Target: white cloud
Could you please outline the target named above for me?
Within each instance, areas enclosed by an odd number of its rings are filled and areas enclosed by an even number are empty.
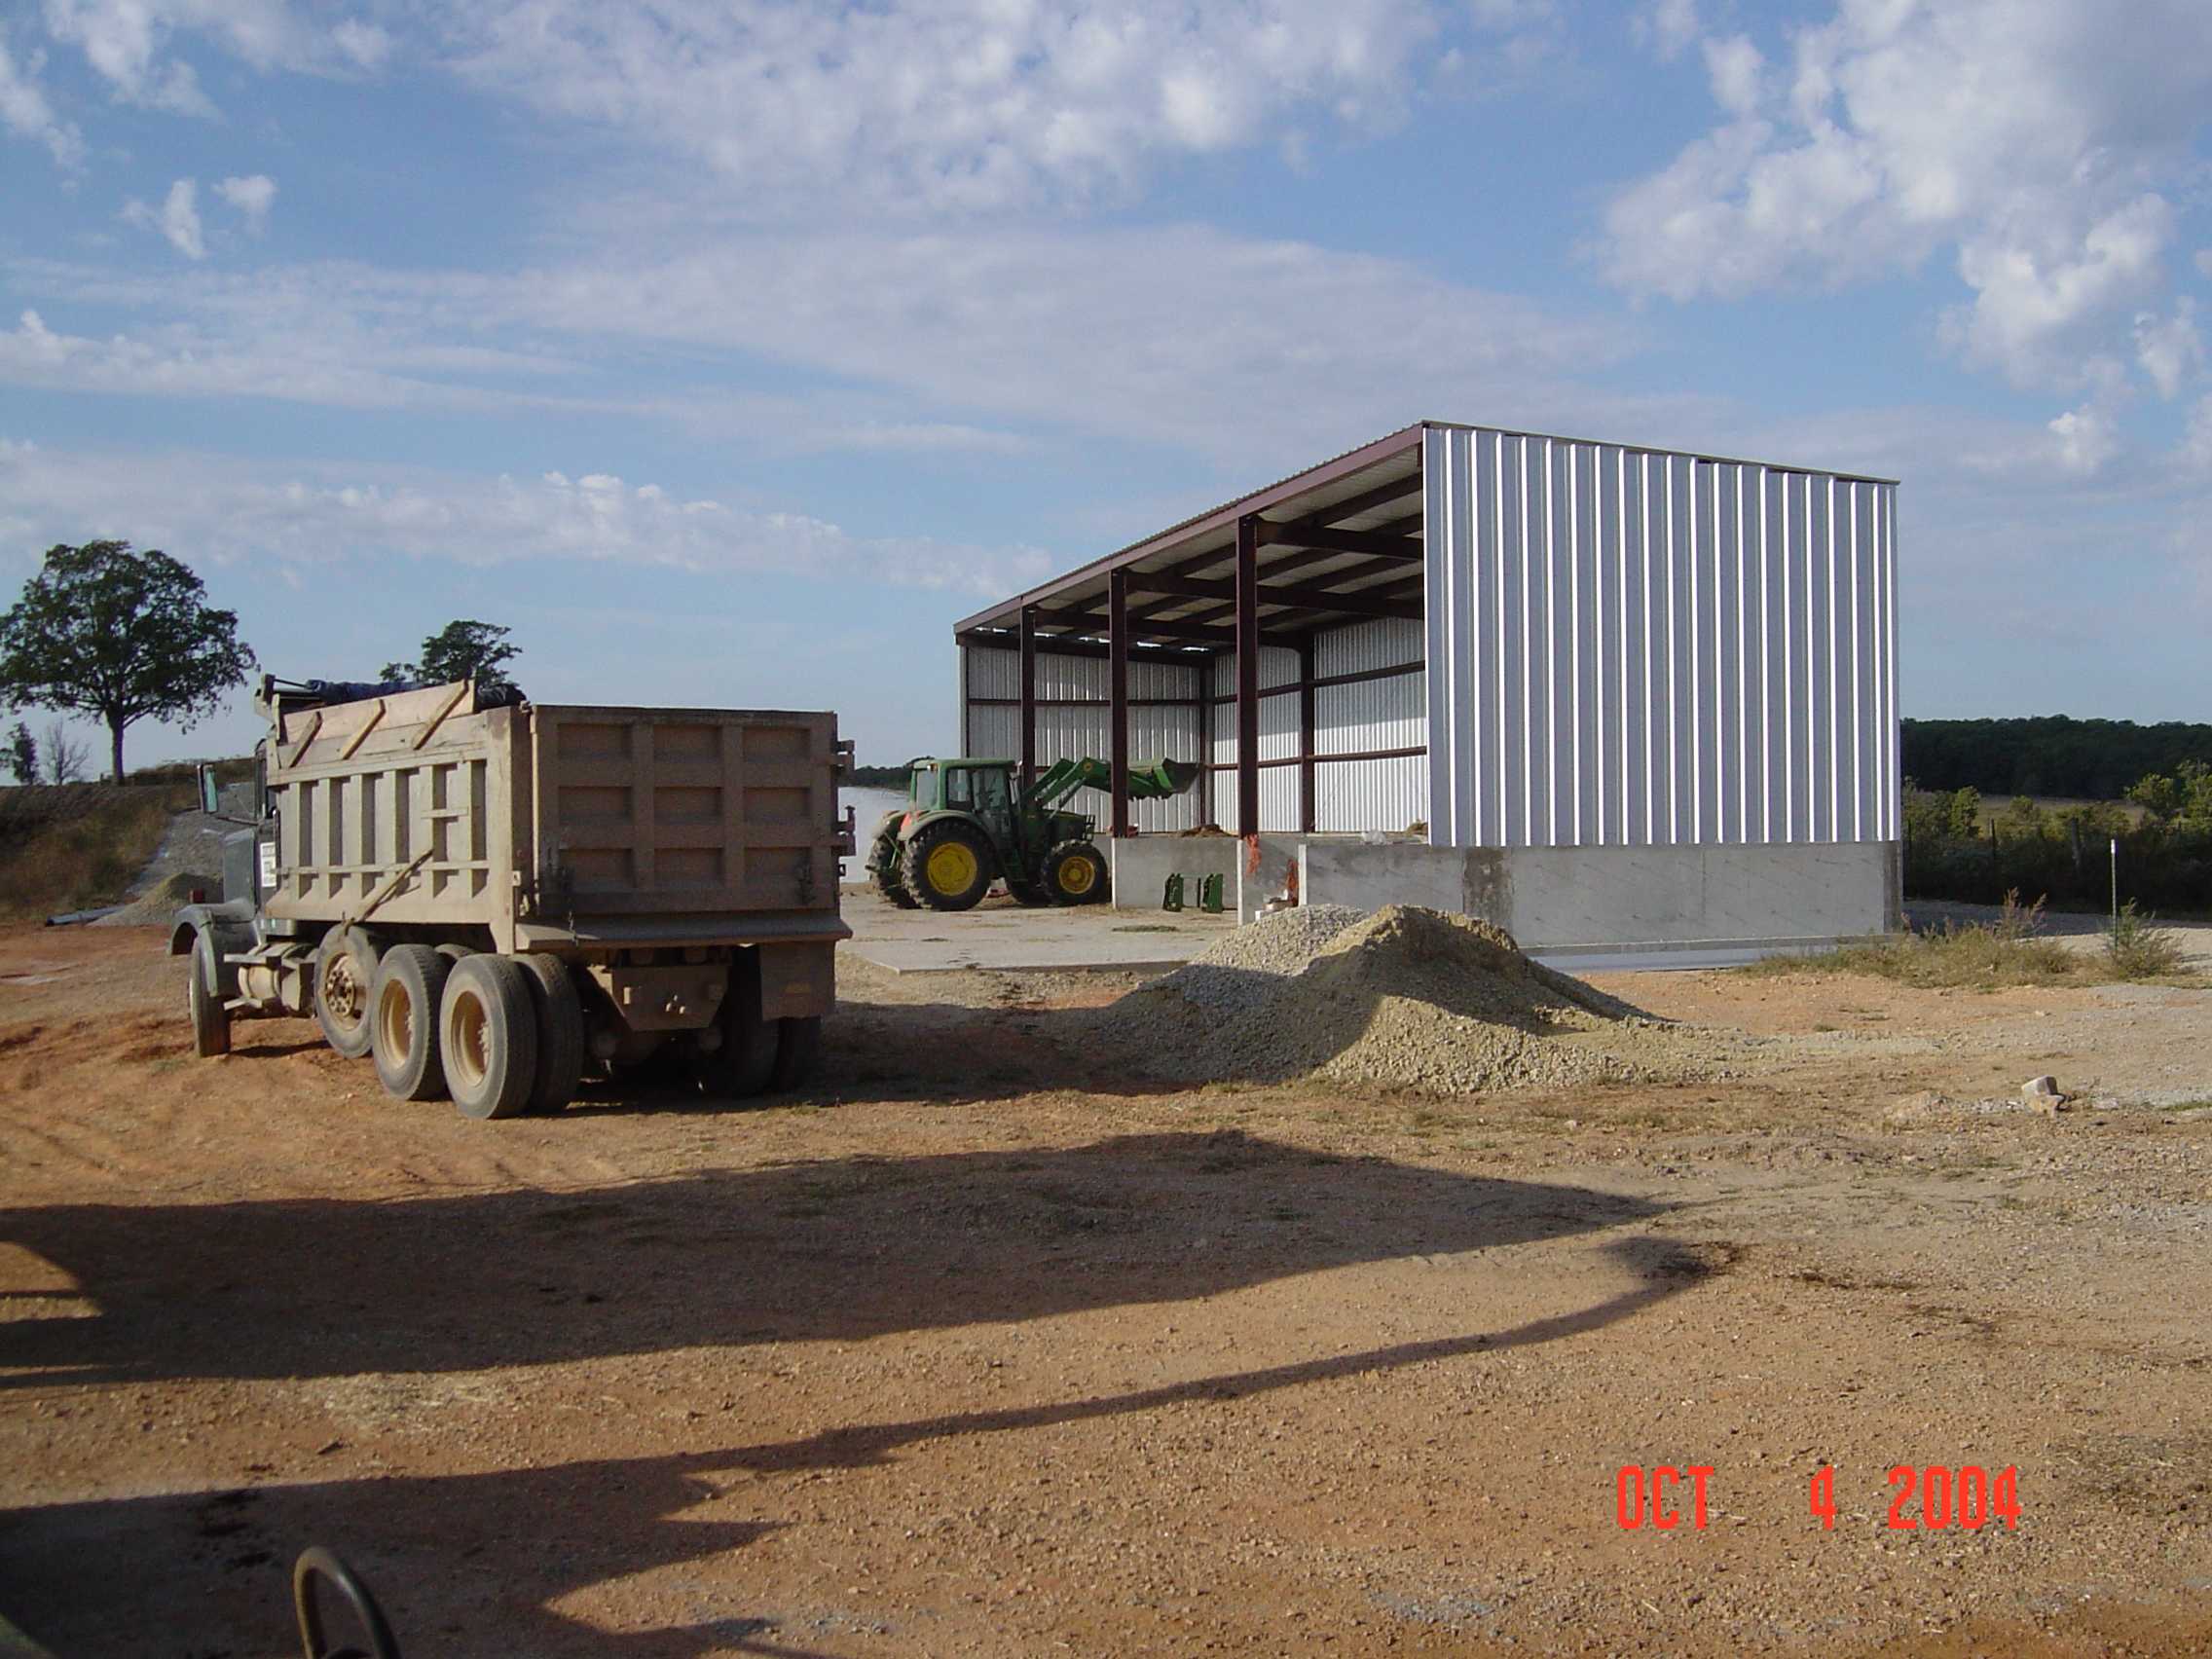
[[[180,254],[195,262],[206,258],[203,227],[197,206],[197,181],[187,178],[174,181],[158,210],[135,199],[128,202],[122,215],[128,222],[161,233]]]
[[[4,35],[0,35],[0,126],[18,136],[43,143],[60,166],[73,168],[83,162],[83,142],[77,128],[58,119],[37,78],[44,67],[42,56],[34,52],[19,65],[14,57]]]
[[[1696,0],[1652,0],[1649,4],[1632,17],[1632,33],[1640,42],[1649,45],[1661,59],[1670,61],[1677,57],[1697,40],[1700,30]]]
[[[1534,425],[1578,422],[1608,403],[1579,387],[1579,375],[1627,351],[1626,330],[1447,280],[1401,262],[1187,226],[1146,229],[753,235],[686,253],[653,253],[635,240],[604,256],[514,274],[383,271],[338,264],[148,277],[18,262],[10,280],[62,333],[76,304],[143,313],[129,340],[190,384],[221,369],[256,394],[344,402],[561,400],[774,433],[780,445],[1003,447],[1038,430],[1133,438],[1265,463],[1305,460],[1429,414],[1469,413]],[[631,373],[643,346],[713,358],[724,387],[805,369],[838,387],[809,400],[670,392]],[[63,368],[40,367],[41,385],[72,373],[125,376],[111,343],[84,341]],[[1664,429],[1651,405],[1622,399],[1641,431]],[[513,373],[524,362],[545,365],[518,391]]]
[[[2182,458],[2186,465],[2195,472],[2212,479],[2212,394],[2199,399],[2193,413],[2182,448]]]
[[[2150,312],[2139,313],[2134,320],[2137,360],[2161,396],[2169,400],[2179,395],[2188,382],[2203,371],[2206,358],[2204,343],[2194,320],[2195,306],[2192,296],[2178,298],[2172,316],[2162,318]]]
[[[1726,119],[1662,169],[1620,193],[1607,209],[1605,265],[1620,285],[1681,299],[1794,286],[1826,287],[1908,271],[1948,249],[1972,298],[1945,333],[1969,357],[2025,386],[2076,387],[2089,357],[2113,352],[2136,311],[2158,290],[2177,226],[2169,199],[2189,192],[2200,166],[2193,153],[2212,111],[2212,44],[2198,0],[2142,0],[2120,27],[2101,0],[1840,0],[1831,21],[1791,33],[1788,73],[1764,83],[1733,41],[1708,43],[1714,94]]]
[[[1446,26],[1438,0],[1234,0],[1197,8],[1179,0],[1133,0],[1106,9],[1073,0],[894,0],[866,7],[731,8],[718,0],[670,0],[649,9],[607,6],[596,0],[488,0],[448,10],[434,22],[451,64],[482,90],[561,116],[626,130],[712,168],[756,207],[809,202],[827,186],[896,207],[983,208],[1122,187],[1160,160],[1268,140],[1291,112],[1315,112],[1354,129],[1391,118]]]
[[[218,456],[178,452],[113,456],[0,439],[0,534],[21,546],[110,534],[217,561],[258,556],[304,564],[377,557],[426,558],[490,566],[578,560],[732,573],[776,572],[829,581],[864,580],[995,595],[1040,578],[1056,566],[1037,549],[955,545],[919,537],[863,537],[810,514],[738,508],[597,472],[574,477],[554,469],[526,478],[355,465],[303,471]]]
[[[2092,403],[2060,415],[2047,424],[2054,440],[2057,461],[2067,474],[2078,477],[2091,476],[2101,471],[2119,451],[2120,444],[2115,422],[2108,412]]]
[[[226,177],[217,182],[214,188],[215,194],[243,216],[249,230],[257,234],[264,229],[276,193],[276,185],[268,175],[257,174],[240,177]]]
[[[172,52],[174,37],[196,33],[253,68],[336,73],[376,69],[389,53],[389,38],[378,26],[349,18],[325,26],[322,8],[296,10],[286,0],[44,0],[44,24],[55,41],[76,47],[120,100],[181,114],[213,117],[216,108],[204,93],[191,65]]]
[[[1751,119],[1762,100],[1765,60],[1750,38],[1742,34],[1705,41],[1704,54],[1714,100],[1734,118]]]

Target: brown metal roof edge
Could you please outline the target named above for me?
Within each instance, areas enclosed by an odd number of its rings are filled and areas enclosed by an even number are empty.
[[[1239,517],[1264,510],[1292,497],[1351,475],[1419,446],[1429,423],[1415,424],[1193,517],[1054,578],[1040,587],[1026,590],[954,623],[955,632],[985,626],[991,621],[1077,585],[1203,534],[1231,525]]]
[[[1837,480],[1901,487],[1900,479],[1778,461],[1694,452],[1669,446],[1644,444],[1426,418],[1419,424],[1421,428],[1493,433],[1507,437],[1617,449],[1635,455],[1667,456],[1714,464],[1760,467],[1769,471],[1833,477]]]

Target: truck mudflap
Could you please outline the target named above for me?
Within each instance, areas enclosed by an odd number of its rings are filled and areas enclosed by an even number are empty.
[[[762,1018],[768,1019],[812,1017],[830,1013],[834,1002],[834,941],[784,942],[761,943],[757,948]]]

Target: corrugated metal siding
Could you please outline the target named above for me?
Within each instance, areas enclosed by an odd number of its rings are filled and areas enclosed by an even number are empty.
[[[1263,695],[1259,704],[1259,759],[1294,759],[1299,753],[1300,704],[1295,690],[1282,690],[1276,695]],[[1263,767],[1260,773],[1261,830],[1296,832],[1301,825],[1298,766]],[[1234,768],[1237,758],[1237,707],[1233,700],[1214,704],[1211,710],[1211,760],[1217,767]],[[1299,677],[1299,652],[1285,647],[1262,645],[1258,666],[1261,691],[1295,686]],[[1233,769],[1209,773],[1214,822],[1234,830],[1238,824],[1236,779]],[[1232,697],[1236,685],[1236,652],[1231,651],[1216,657],[1212,683],[1217,697]]]
[[[1452,845],[1556,845],[1892,839],[1899,833],[1895,674],[1894,486],[1659,453],[1483,430],[1431,430],[1425,441],[1427,724],[1432,733],[1431,840]]]
[[[1317,765],[1315,769],[1315,832],[1355,832],[1368,830],[1402,830],[1417,823],[1425,822],[1428,812],[1428,768],[1425,756],[1414,756]]]
[[[1110,665],[1103,660],[1040,652],[1037,658],[1038,698],[1082,698],[1083,705],[1042,703],[1037,712],[1037,756],[1040,768],[1061,758],[1110,757]],[[1133,699],[1181,699],[1189,706],[1130,708],[1130,759],[1202,759],[1198,710],[1199,669],[1147,662],[1128,665],[1129,695]],[[1018,653],[970,646],[961,648],[964,699],[1018,699],[1020,671]],[[967,753],[979,756],[1019,756],[1019,709],[1007,704],[965,701]],[[1197,790],[1163,801],[1131,801],[1133,826],[1143,832],[1196,828],[1200,821],[1199,793]],[[1068,809],[1092,814],[1102,835],[1110,831],[1111,801],[1105,791],[1084,790],[1072,799]]]

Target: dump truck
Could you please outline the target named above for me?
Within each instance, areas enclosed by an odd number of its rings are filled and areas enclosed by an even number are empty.
[[[867,867],[879,892],[900,906],[954,911],[973,908],[998,879],[1021,904],[1104,903],[1110,890],[1107,862],[1093,840],[1093,819],[1062,808],[1081,789],[1110,786],[1110,763],[1091,757],[1058,759],[1027,785],[1016,785],[1017,762],[1010,758],[923,756],[909,762],[908,806],[883,814],[871,834]],[[1203,772],[1198,763],[1161,758],[1131,764],[1126,783],[1130,799],[1161,799],[1186,792]]]
[[[254,704],[269,727],[256,752],[255,817],[224,840],[223,900],[179,910],[168,948],[192,959],[186,993],[197,1053],[228,1053],[235,1019],[312,1016],[339,1054],[371,1058],[384,1088],[402,1099],[449,1098],[467,1117],[496,1118],[558,1111],[571,1100],[586,1070],[688,1078],[711,1096],[733,1098],[799,1086],[814,1068],[834,991],[834,945],[851,935],[839,916],[840,859],[853,853],[853,821],[837,819],[836,791],[852,760],[831,713],[547,705],[467,680],[424,688],[284,682],[264,675]],[[203,770],[203,806],[218,809],[212,770]]]

